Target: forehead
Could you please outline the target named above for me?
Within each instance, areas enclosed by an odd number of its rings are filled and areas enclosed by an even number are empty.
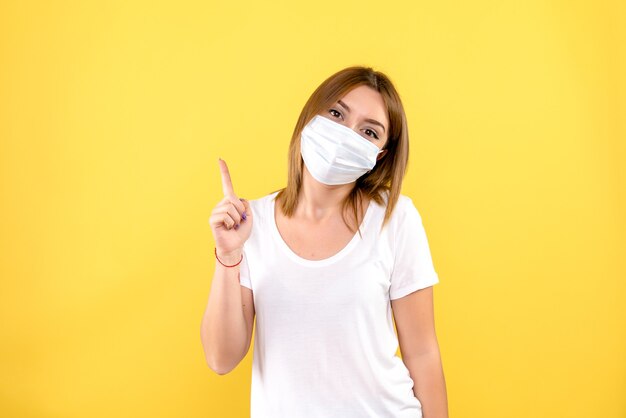
[[[383,123],[386,127],[388,126],[387,109],[385,103],[381,94],[369,86],[361,85],[352,89],[339,99],[347,105],[350,109],[351,114],[359,117],[375,119]]]

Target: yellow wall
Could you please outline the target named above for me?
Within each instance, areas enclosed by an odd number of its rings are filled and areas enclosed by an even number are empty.
[[[626,417],[626,261],[626,144],[626,16],[623,1],[392,1],[248,2],[26,1],[3,1],[0,5],[0,417],[247,417],[252,351],[232,374],[218,376],[205,365],[199,331],[214,266],[212,237],[207,219],[221,195],[217,157],[228,161],[237,194],[252,200],[285,185],[287,144],[298,114],[313,89],[330,74],[348,65],[365,64],[386,72],[396,84],[405,102],[411,134],[411,161],[403,192],[413,198],[423,217],[440,283],[435,288],[436,323],[447,382],[451,417],[477,418],[522,417]]]

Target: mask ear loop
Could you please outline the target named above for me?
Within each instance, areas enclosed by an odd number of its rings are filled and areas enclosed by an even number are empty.
[[[385,152],[385,147],[384,147],[378,151],[377,156],[381,154],[384,150]],[[369,174],[372,170],[368,170],[365,174]]]
[[[368,170],[365,174],[367,174],[371,173],[372,169]],[[382,151],[384,150],[380,150],[377,154],[377,157]]]

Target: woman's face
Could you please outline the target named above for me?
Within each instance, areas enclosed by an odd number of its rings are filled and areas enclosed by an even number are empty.
[[[323,116],[350,128],[374,144],[380,149],[386,144],[388,137],[388,123],[386,107],[381,94],[368,86],[360,85],[350,91],[330,107],[326,112],[322,112],[321,116]],[[379,154],[378,158],[382,157],[386,152],[386,150]]]

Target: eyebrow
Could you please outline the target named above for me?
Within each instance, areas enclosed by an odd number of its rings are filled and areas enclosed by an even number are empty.
[[[383,124],[373,119],[367,118],[369,119],[365,119],[365,121],[370,123],[375,124],[379,126],[383,129],[383,132],[385,132],[385,128]],[[337,103],[344,107],[348,112],[350,112],[350,108],[341,100],[340,101],[339,99]]]

